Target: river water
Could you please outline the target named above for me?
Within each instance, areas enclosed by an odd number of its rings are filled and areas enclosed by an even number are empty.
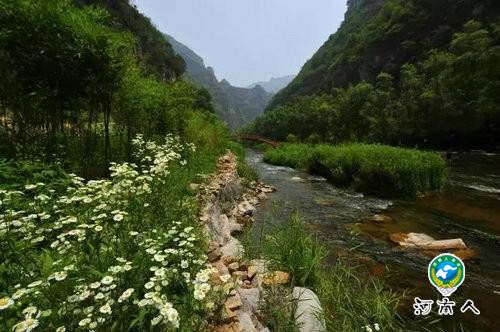
[[[308,227],[329,249],[333,257],[340,256],[368,266],[371,273],[386,280],[393,290],[399,293],[404,291],[406,295],[401,311],[405,319],[416,319],[413,315],[411,305],[415,296],[425,299],[439,300],[441,296],[429,283],[427,277],[427,265],[438,252],[424,252],[401,249],[388,238],[391,233],[408,232],[426,233],[437,239],[462,238],[471,250],[465,256],[466,279],[460,288],[450,298],[456,302],[455,313],[452,317],[431,317],[426,321],[440,319],[427,329],[450,331],[461,328],[465,331],[500,331],[500,154],[474,153],[454,154],[450,162],[450,172],[447,186],[441,193],[414,200],[389,200],[366,196],[349,190],[334,187],[323,178],[314,176],[289,168],[270,165],[263,162],[261,153],[251,150],[247,150],[247,161],[256,168],[263,182],[273,185],[278,189],[258,210],[255,217],[257,229],[286,221],[290,215],[296,211],[306,220]],[[481,312],[480,316],[460,312],[459,307],[468,299],[472,299]],[[375,214],[382,214],[391,218],[391,222],[377,223],[370,220]]]

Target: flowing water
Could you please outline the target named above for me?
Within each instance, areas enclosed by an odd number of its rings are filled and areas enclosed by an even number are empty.
[[[257,210],[255,228],[285,221],[295,211],[299,212],[311,229],[336,256],[340,255],[369,266],[373,274],[384,278],[395,291],[408,293],[402,311],[407,319],[413,319],[411,306],[414,296],[435,301],[442,297],[427,280],[427,266],[432,257],[439,253],[403,250],[389,240],[390,233],[407,232],[425,233],[437,239],[462,238],[471,251],[465,253],[466,278],[464,283],[451,297],[457,304],[453,317],[443,317],[435,324],[448,331],[459,325],[470,331],[500,331],[500,155],[481,153],[454,154],[450,162],[450,172],[448,184],[441,193],[414,200],[393,200],[381,199],[334,187],[323,179],[289,168],[270,165],[263,162],[261,153],[251,150],[247,150],[247,161],[255,167],[264,182],[275,186],[278,190]],[[480,316],[460,312],[459,307],[468,299],[472,299],[481,312]],[[376,223],[371,220],[374,214],[382,214],[391,218],[390,222]]]

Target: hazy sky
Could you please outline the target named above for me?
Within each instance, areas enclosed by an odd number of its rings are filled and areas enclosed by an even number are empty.
[[[346,0],[133,0],[138,9],[151,19],[160,30],[171,35],[192,49],[205,60],[205,64],[213,67],[218,78],[225,78],[233,84],[239,86],[245,86],[257,81],[268,80],[269,78],[298,73],[301,67],[338,27],[342,20],[346,9]]]

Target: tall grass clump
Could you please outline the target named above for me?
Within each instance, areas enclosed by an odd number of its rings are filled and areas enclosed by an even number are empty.
[[[267,324],[272,326],[275,331],[296,331],[296,327],[293,314],[297,303],[293,299],[291,295],[293,287],[298,286],[310,288],[318,295],[323,309],[322,318],[328,331],[360,331],[368,325],[373,331],[378,327],[380,331],[387,331],[398,330],[401,324],[397,314],[400,297],[392,292],[384,285],[383,281],[370,276],[361,266],[354,266],[338,260],[332,264],[333,259],[326,259],[327,250],[320,242],[309,233],[303,220],[298,214],[294,214],[287,223],[272,230],[265,230],[259,239],[244,239],[245,249],[248,243],[256,247],[260,247],[260,251],[251,250],[259,257],[269,261],[271,269],[287,271],[292,275],[291,283],[287,289],[279,288],[266,293],[261,306]]]
[[[300,327],[295,318],[295,312],[298,302],[293,300],[290,287],[285,286],[278,286],[267,289],[260,303],[260,310],[265,316],[265,324],[271,331],[280,332],[300,332]]]
[[[308,234],[303,222],[298,214],[294,214],[286,225],[280,228],[276,231],[266,236],[262,250],[266,259],[268,259],[276,270],[288,271],[292,276],[294,284],[298,286],[313,286],[317,284],[318,280],[317,272],[321,262],[325,256],[326,252],[325,248],[315,239]]]
[[[255,183],[259,181],[259,176],[256,170],[250,165],[245,161],[240,158],[238,162],[238,165],[237,170],[238,174],[242,180],[242,182],[243,186],[247,187],[251,186],[252,183]]]
[[[310,145],[304,144],[295,144],[285,143],[274,149],[270,148],[266,149],[264,156],[264,161],[273,164],[277,165],[290,167],[295,168],[307,168],[308,163],[312,156],[314,151],[314,147]]]
[[[399,148],[375,144],[348,144],[335,146],[326,145],[284,144],[278,148],[266,151],[265,156],[265,161],[274,164],[302,168],[312,173],[324,176],[331,182],[340,186],[350,186],[354,189],[366,193],[386,197],[390,196],[411,197],[431,191],[437,191],[442,188],[446,180],[446,163],[437,153],[421,151],[414,149]]]
[[[381,280],[367,276],[367,272],[362,270],[362,266],[352,266],[345,262],[339,261],[327,269],[323,269],[319,272],[320,282],[315,288],[323,308],[323,315],[328,331],[351,331],[372,330],[389,331],[402,330],[401,322],[398,318],[398,307],[401,297],[386,288]]]

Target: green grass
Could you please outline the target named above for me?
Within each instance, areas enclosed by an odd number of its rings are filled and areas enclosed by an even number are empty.
[[[247,187],[251,186],[252,183],[255,183],[259,181],[259,176],[256,170],[243,159],[239,157],[238,164],[238,169],[237,167],[238,174],[242,180],[242,182],[243,186]]]
[[[372,144],[348,144],[335,146],[329,145],[284,144],[275,149],[268,149],[263,157],[265,161],[273,164],[305,169],[309,172],[324,176],[333,184],[345,187],[349,186],[358,191],[384,197],[412,197],[422,193],[441,190],[446,180],[446,163],[437,153]]]
[[[332,264],[326,262],[326,248],[308,232],[304,222],[299,215],[295,214],[288,222],[272,230],[264,230],[260,239],[252,239],[245,237],[243,241],[244,246],[257,257],[269,260],[271,264],[270,268],[289,272],[292,276],[292,281],[287,290],[281,289],[265,293],[261,309],[267,320],[266,323],[273,326],[273,330],[280,331],[294,331],[296,327],[293,322],[294,303],[290,296],[291,291],[296,285],[312,289],[318,296],[324,311],[323,317],[328,331],[361,331],[364,326],[369,325],[373,328],[376,322],[382,331],[392,331],[402,329],[401,322],[398,318],[398,306],[401,296],[395,294],[386,286],[382,280],[371,277],[368,272],[358,266],[354,266],[340,261]]]
[[[278,286],[267,289],[260,304],[260,311],[264,313],[266,326],[272,331],[279,332],[300,332],[299,327],[297,322],[296,322],[294,313],[298,303],[292,299],[291,289],[286,286]]]
[[[273,269],[285,271],[291,273],[293,284],[297,286],[315,286],[319,283],[318,268],[326,254],[325,248],[317,241],[309,235],[302,220],[298,214],[294,214],[286,225],[275,232],[267,235],[262,244],[262,250],[266,259],[270,260]]]
[[[376,323],[382,331],[391,331],[404,330],[401,321],[398,317],[398,306],[402,297],[389,290],[382,280],[369,277],[361,266],[353,266],[340,261],[328,269],[323,269],[319,272],[320,278],[319,285],[315,288],[323,308],[327,331],[360,331],[363,326],[370,326],[374,331]]]

